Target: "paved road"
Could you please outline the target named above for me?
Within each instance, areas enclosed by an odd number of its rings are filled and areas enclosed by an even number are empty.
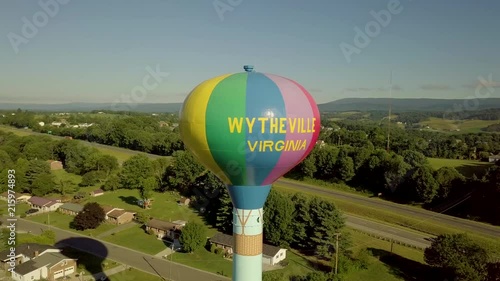
[[[395,241],[399,242],[416,247],[421,249],[425,249],[431,245],[431,240],[432,236],[412,231],[406,230],[402,228],[393,227],[385,224],[375,222],[358,217],[346,215],[346,225],[354,229],[377,236],[392,239]]]
[[[369,198],[350,193],[314,186],[286,180],[280,180],[277,182],[281,185],[298,190],[298,191],[303,190],[315,193],[319,196],[325,195],[334,197],[338,199],[344,200],[370,207],[382,209],[422,220],[422,222],[431,221],[435,223],[448,225],[462,231],[471,231],[492,236],[496,238],[500,237],[500,227],[494,226],[455,217],[400,204],[394,203],[376,198]]]
[[[50,229],[55,232],[57,241],[65,240],[72,247],[91,253],[99,255],[103,250],[103,244],[108,253],[107,258],[111,259],[157,276],[159,275],[168,280],[171,275],[171,280],[178,281],[191,281],[195,280],[212,281],[227,281],[231,279],[172,262],[117,245],[100,240],[101,243],[87,243],[81,242],[90,239],[89,237],[53,227]],[[47,226],[39,223],[29,221],[22,219],[18,219],[16,227],[18,231],[30,231],[35,234],[41,233],[42,229],[47,229]],[[71,239],[68,238],[86,238],[85,240]],[[6,223],[4,217],[0,218]]]

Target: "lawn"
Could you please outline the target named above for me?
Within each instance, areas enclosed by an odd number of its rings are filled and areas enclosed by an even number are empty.
[[[62,214],[57,212],[48,212],[50,213],[39,214],[32,216],[27,217],[27,219],[36,222],[49,225],[54,227],[72,231],[83,235],[96,236],[100,234],[110,230],[116,227],[116,225],[105,223],[101,224],[100,226],[95,229],[89,229],[84,231],[80,231],[70,228],[70,223],[73,221],[74,217],[69,215]]]
[[[427,120],[420,122],[421,125],[430,127],[430,129],[440,131],[451,131],[463,133],[475,133],[482,132],[481,128],[482,129],[490,125],[494,124],[498,124],[500,122],[497,120],[452,120],[432,117]]]
[[[101,239],[106,241],[132,249],[149,254],[154,255],[166,249],[168,247],[160,240],[156,239],[156,237],[152,235],[147,234],[141,227],[137,226],[107,236]],[[131,243],[131,241],[140,241],[140,243]]]
[[[20,216],[30,209],[30,206],[26,203],[20,203],[15,205],[15,214],[16,216]],[[1,200],[0,203],[0,215],[5,214],[9,211],[8,208],[7,203],[9,202]]]
[[[134,281],[138,280],[143,281],[164,281],[165,279],[161,277],[150,274],[133,268],[129,268],[128,270],[122,271],[107,277],[111,281]]]
[[[474,174],[479,177],[480,177],[484,174],[486,169],[492,165],[491,163],[483,162],[472,160],[447,159],[437,158],[428,158],[430,165],[436,170],[442,167],[452,167],[458,170],[462,174],[467,177],[470,177]]]
[[[263,274],[277,275],[281,275],[284,279],[282,280],[289,280],[293,276],[304,276],[311,272],[315,270],[307,259],[289,250],[286,254],[287,255],[286,260],[288,263],[285,268],[271,271]]]
[[[355,253],[364,248],[368,247],[381,250],[390,252],[391,248],[391,244],[389,241],[381,240],[358,231],[348,228],[347,230],[354,245],[350,249]],[[393,253],[402,257],[418,262],[423,263],[423,251],[416,249],[400,245],[394,243],[393,248]]]
[[[221,255],[217,255],[208,251],[205,249],[201,249],[192,253],[187,253],[177,252],[169,256],[168,259],[172,258],[172,261],[206,271],[230,277],[232,276],[232,262],[223,258]]]
[[[84,276],[88,276],[92,274],[96,274],[115,267],[121,265],[114,261],[100,257],[81,251],[72,248],[66,247],[68,248],[64,248],[62,253],[68,257],[78,259],[77,263],[78,265],[78,273],[85,272]]]
[[[108,205],[136,212],[144,212],[154,218],[167,221],[182,220],[189,222],[197,222],[204,223],[202,218],[191,208],[187,206],[180,205],[176,202],[181,198],[176,192],[168,192],[162,193],[154,192],[153,199],[154,201],[151,209],[145,210],[139,206],[136,202],[139,198],[139,192],[136,190],[120,189],[115,191],[105,192],[105,194],[98,197],[90,197],[85,200],[88,202],[96,202],[102,205]],[[216,230],[209,229],[208,235],[214,234]]]

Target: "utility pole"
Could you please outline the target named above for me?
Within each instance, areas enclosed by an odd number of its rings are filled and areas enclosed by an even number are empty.
[[[335,256],[336,254],[335,263],[335,275],[337,275],[338,271],[338,260],[339,244],[339,239],[340,233],[336,233],[334,234],[336,237],[336,241]]]

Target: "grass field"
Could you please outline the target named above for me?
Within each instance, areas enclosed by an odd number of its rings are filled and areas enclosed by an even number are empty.
[[[431,130],[444,131],[450,131],[464,133],[473,133],[482,132],[481,128],[482,129],[490,125],[500,123],[498,120],[452,120],[433,117],[419,123],[424,126],[429,126]]]
[[[154,255],[166,249],[168,247],[160,240],[156,239],[156,237],[152,235],[147,234],[142,228],[138,226],[134,226],[134,227],[112,234],[101,239],[109,242],[142,252],[149,254]],[[140,243],[131,243],[131,241],[140,241]]]
[[[467,177],[471,177],[474,174],[479,177],[483,176],[486,169],[492,165],[491,163],[483,162],[472,160],[447,159],[436,158],[428,158],[429,164],[436,170],[442,167],[452,167],[458,170],[462,174]]]
[[[169,261],[172,257],[172,261],[213,273],[223,275],[228,277],[232,277],[232,262],[223,258],[222,255],[217,255],[208,251],[205,249],[201,249],[192,253],[188,253],[176,252],[168,257]]]
[[[36,222],[75,232],[81,234],[95,237],[102,233],[110,230],[116,227],[116,225],[109,224],[105,222],[95,229],[89,229],[84,231],[80,231],[70,228],[70,225],[74,218],[73,216],[62,214],[58,212],[48,212],[50,213],[45,213],[27,217],[27,219]]]
[[[129,270],[122,271],[107,277],[111,281],[134,281],[138,280],[143,281],[164,281],[165,279],[161,277],[152,275],[148,273],[132,268],[127,269]]]

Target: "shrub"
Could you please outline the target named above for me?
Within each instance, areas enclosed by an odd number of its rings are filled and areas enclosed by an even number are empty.
[[[218,247],[214,244],[213,243],[210,247],[210,251],[211,253],[215,253],[215,252],[217,248]]]
[[[359,268],[364,269],[368,269],[368,268],[370,264],[370,255],[369,251],[365,248],[365,249],[360,250],[357,255],[356,259],[357,265],[358,263]]]

